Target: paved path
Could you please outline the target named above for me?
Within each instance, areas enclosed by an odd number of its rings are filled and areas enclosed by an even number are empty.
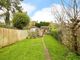
[[[44,37],[42,37],[42,42],[44,49],[45,56],[46,60],[51,60],[49,53],[44,41]]]

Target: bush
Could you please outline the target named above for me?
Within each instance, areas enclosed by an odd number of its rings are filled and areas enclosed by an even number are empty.
[[[36,23],[35,26],[40,28],[42,26],[49,26],[49,22],[39,22],[41,23]]]
[[[24,13],[16,13],[15,15],[14,13],[13,22],[13,26],[19,29],[22,29],[27,26],[30,20],[29,16]]]
[[[58,37],[58,32],[56,31],[51,31],[50,35],[54,37],[54,38],[58,40],[59,36]]]

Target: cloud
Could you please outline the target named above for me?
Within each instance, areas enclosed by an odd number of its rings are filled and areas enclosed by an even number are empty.
[[[32,18],[32,20],[41,22],[40,21],[52,22],[51,21],[55,22],[56,18],[55,20],[54,13],[57,11],[55,10],[56,8],[59,12],[61,9],[61,5],[57,4],[54,4],[50,7],[44,8],[36,12],[35,13],[31,18]],[[52,10],[53,8],[54,6],[54,10]]]
[[[34,5],[27,3],[21,3],[21,5],[23,9],[23,11],[29,13],[27,14],[31,14],[36,8]]]
[[[43,8],[42,10],[35,12],[36,13],[32,16],[32,20],[38,21],[36,20],[41,21],[48,21],[49,22],[54,20],[54,18],[51,13],[51,8]]]
[[[62,12],[62,8],[63,6],[59,4],[53,4],[52,7],[52,13],[57,13],[55,12],[61,13]]]

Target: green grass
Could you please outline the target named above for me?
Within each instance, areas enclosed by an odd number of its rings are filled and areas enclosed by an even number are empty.
[[[0,49],[0,60],[45,60],[44,48],[43,47],[42,43],[41,38],[38,38],[34,39],[26,39],[20,42],[18,42],[14,44]],[[51,59],[52,60],[80,60],[80,56],[77,56],[75,53],[71,52],[70,51],[70,50],[63,45],[59,43],[56,39],[49,35],[45,35],[47,36],[43,36],[45,37],[43,38],[49,51],[49,52]]]
[[[75,54],[69,51],[70,50],[61,44],[56,40],[52,37],[47,35],[47,36],[44,37],[45,42],[50,54],[52,60],[80,60],[80,56],[78,56]]]
[[[41,40],[41,38],[36,38],[38,39],[27,39],[23,41],[19,42],[7,47],[0,49],[0,60],[45,60],[44,56],[44,52]]]

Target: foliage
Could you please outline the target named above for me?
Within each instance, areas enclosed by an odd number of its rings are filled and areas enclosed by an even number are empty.
[[[55,39],[55,38],[48,35],[47,34],[44,38],[45,42],[46,45],[50,54],[52,60],[80,60],[80,56],[78,56],[74,53],[70,51],[68,51],[70,50]]]
[[[27,26],[30,20],[29,16],[24,13],[16,13],[15,15],[14,13],[13,22],[13,26],[19,29],[22,29]]]
[[[42,26],[49,26],[49,22],[39,22],[41,23],[37,23],[34,25],[40,28]]]
[[[4,18],[6,25],[10,25],[10,17],[11,17],[10,13],[14,14],[16,12],[16,9],[17,11],[22,12],[21,8],[20,3],[22,0],[0,0],[0,10],[2,10],[4,12],[3,14],[0,14],[1,17],[4,17]],[[4,11],[5,8],[5,11]],[[6,11],[6,12],[5,12]]]
[[[61,10],[61,11],[58,9],[54,10],[56,9],[55,8],[53,9],[53,13],[55,17],[56,18],[59,25],[59,29],[62,33],[61,37],[62,41],[62,43],[64,43],[67,47],[68,45],[69,49],[73,50],[75,53],[79,55],[80,53],[79,54],[80,48],[79,50],[80,43],[78,43],[78,37],[77,39],[78,35],[79,34],[80,35],[78,32],[79,29],[80,31],[80,23],[79,25],[80,21],[80,17],[79,19],[80,15],[79,16],[80,12],[80,5],[79,4],[80,0],[71,0],[73,1],[69,0],[68,1],[66,0],[61,0],[62,5]],[[68,4],[66,3],[64,2],[68,2]],[[67,5],[67,9],[66,7]],[[55,13],[54,11],[55,10]],[[67,18],[66,19],[66,17],[67,17]],[[69,47],[69,45],[70,45],[70,46]]]
[[[55,39],[59,40],[59,34],[57,24],[54,23],[50,25],[50,29],[51,27],[50,31],[50,35],[54,37]]]
[[[56,39],[58,40],[59,36],[58,37],[58,32],[56,31],[51,31],[50,34],[52,36]]]
[[[35,32],[29,32],[29,37],[32,38],[37,38],[38,36],[38,32],[37,31]]]

